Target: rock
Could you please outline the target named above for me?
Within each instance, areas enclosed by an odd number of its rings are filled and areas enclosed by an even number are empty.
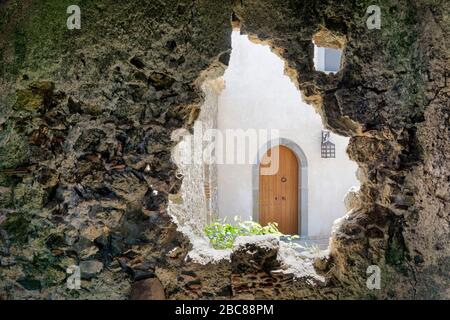
[[[47,168],[44,168],[40,170],[38,174],[37,181],[41,184],[43,188],[51,188],[57,185],[59,181],[58,174],[55,170]]]
[[[46,238],[45,243],[46,247],[52,250],[53,249],[64,247],[66,244],[65,239],[63,234],[59,233],[52,233]]]
[[[15,265],[16,263],[16,261],[14,257],[0,257],[0,266],[6,267]],[[1,254],[1,250],[0,252]]]
[[[130,296],[130,300],[166,300],[164,289],[160,281],[156,278],[150,278],[135,282],[132,286]]]
[[[0,206],[7,205],[11,202],[12,198],[12,195],[11,188],[4,187],[0,186]],[[0,225],[2,222],[2,218],[0,215]]]
[[[106,133],[101,130],[97,129],[90,129],[85,131],[84,131],[77,140],[74,146],[75,150],[79,151],[90,152],[96,152],[99,147],[106,137]]]
[[[233,273],[237,273],[252,272],[262,270],[266,271],[275,268],[279,266],[279,261],[278,263],[277,258],[279,247],[279,240],[277,236],[271,235],[258,235],[254,236],[237,237],[234,244],[231,259]]]
[[[361,188],[353,186],[349,190],[346,194],[344,198],[344,203],[346,208],[348,212],[359,207],[361,205],[360,201],[361,202],[359,194],[359,189]]]
[[[408,207],[413,205],[414,203],[415,202],[413,197],[411,196],[400,195],[396,195],[393,197],[393,201],[395,204],[396,205],[400,207]]]
[[[29,87],[34,93],[39,94],[45,97],[46,97],[52,94],[55,88],[54,83],[53,83],[49,81],[37,81],[39,82],[34,82],[29,85]]]
[[[3,126],[0,131],[0,169],[7,168],[15,168],[27,162],[29,155],[29,150],[26,138],[21,134],[17,132],[14,128],[10,127],[3,128]]]
[[[179,257],[184,251],[183,248],[177,247],[174,248],[167,253],[167,256],[170,258],[175,259]]]
[[[147,270],[140,270],[136,269],[138,270],[133,270],[132,274],[133,276],[133,280],[136,281],[142,280],[144,279],[151,278],[155,276],[155,274],[153,271]]]
[[[94,277],[103,270],[103,263],[100,262],[96,260],[89,260],[87,261],[82,261],[80,264],[81,277],[84,279],[89,280]]]
[[[98,247],[94,246],[91,246],[91,247],[85,249],[80,252],[80,255],[81,259],[87,259],[91,258],[96,255],[99,251]]]
[[[14,108],[18,110],[22,110],[30,112],[37,111],[44,105],[44,101],[43,96],[42,96],[38,94],[34,94],[31,90],[27,89],[23,89],[25,90],[18,90],[17,93],[17,100],[15,105]]]
[[[21,286],[28,290],[39,290],[43,287],[42,286],[41,282],[42,281],[27,277],[22,277],[21,279],[20,277],[17,281]]]
[[[69,97],[67,105],[70,113],[82,113],[81,104],[81,103],[76,101],[71,98],[73,97]]]
[[[161,90],[170,88],[170,87],[175,81],[174,79],[165,74],[156,72],[151,73],[151,74],[148,79],[149,84],[150,84],[157,90]]]
[[[45,81],[40,82],[35,82],[29,85],[28,89],[17,90],[16,94],[17,96],[16,102],[14,106],[15,110],[23,110],[29,112],[33,112],[40,111],[44,106],[48,106],[51,98],[53,94],[54,86],[53,82]]]
[[[130,63],[139,69],[143,69],[145,66],[145,65],[139,57],[134,56],[130,61]]]
[[[319,31],[313,36],[313,40],[316,45],[320,47],[325,47],[337,49],[341,49],[344,48],[346,42],[345,37],[341,36],[339,36],[333,32],[328,31],[330,30],[323,29]]]

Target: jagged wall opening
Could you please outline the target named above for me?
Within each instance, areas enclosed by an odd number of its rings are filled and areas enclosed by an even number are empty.
[[[207,224],[224,218],[224,212],[233,212],[225,207],[218,200],[218,193],[222,192],[222,199],[226,191],[217,175],[218,170],[228,180],[233,172],[235,162],[228,163],[223,161],[231,154],[242,152],[249,156],[245,161],[250,161],[244,169],[254,171],[252,164],[261,148],[268,141],[262,140],[256,145],[252,145],[246,139],[248,131],[243,132],[244,149],[224,148],[228,145],[228,139],[235,138],[234,134],[230,137],[224,133],[232,131],[239,119],[234,118],[232,126],[223,128],[218,125],[218,121],[223,120],[219,114],[225,106],[218,102],[223,100],[223,91],[233,84],[230,75],[253,64],[230,60],[232,68],[224,77],[205,81],[202,87],[205,98],[191,132],[185,129],[176,130],[172,135],[174,141],[180,141],[172,151],[173,162],[178,165],[179,175],[183,180],[179,194],[169,196],[168,213],[174,217],[180,231],[189,237],[194,247],[187,256],[202,264],[223,259],[229,260],[231,250],[218,251],[213,249],[206,238],[203,229]],[[269,76],[268,82],[287,93],[292,98],[280,103],[270,100],[270,109],[285,114],[291,113],[290,118],[297,117],[303,123],[280,123],[271,130],[295,126],[297,129],[296,134],[302,133],[300,145],[307,151],[309,166],[304,178],[305,184],[299,187],[299,191],[308,188],[308,184],[316,188],[310,190],[310,197],[303,193],[300,201],[305,204],[300,209],[300,217],[309,222],[309,232],[301,232],[302,240],[294,242],[298,251],[310,258],[315,254],[324,255],[318,251],[327,249],[333,220],[341,217],[345,214],[344,197],[350,187],[359,185],[355,178],[351,178],[355,174],[353,166],[344,153],[344,148],[349,142],[343,138],[335,136],[332,140],[339,143],[336,151],[338,160],[327,161],[321,160],[315,142],[318,137],[307,135],[306,131],[312,129],[319,138],[321,133],[321,118],[312,111],[302,110],[310,107],[301,102],[300,94],[283,74],[284,62],[272,56],[267,48],[249,42],[245,36],[239,36],[239,30],[235,27],[233,37],[235,46],[230,56],[235,60],[242,55],[255,54],[260,61],[259,68],[269,67],[271,71],[251,74],[251,83],[257,83]],[[246,111],[245,121],[240,124],[247,130],[254,130],[249,133],[266,131],[249,118],[261,117],[261,101],[258,105],[259,113]],[[252,205],[255,199],[251,199],[247,201],[250,206],[244,213],[226,216],[228,222],[232,223],[236,215],[241,221],[252,220]],[[342,182],[347,179],[347,187],[340,189],[341,193],[337,192],[334,187],[330,187],[331,193],[324,190],[332,179]],[[237,174],[239,180],[232,188],[235,197],[240,192],[241,184],[252,183],[244,180],[245,172]],[[240,106],[238,101],[228,102],[236,108],[251,109],[253,100],[249,99],[249,105]],[[357,195],[354,188],[346,204],[351,208]],[[304,260],[293,254],[290,264],[302,264]],[[295,140],[294,131],[280,132],[282,140],[288,135]],[[324,189],[321,188],[315,169],[320,168]],[[328,205],[328,209],[323,209],[323,203],[328,201],[319,196],[324,194],[333,205]],[[252,185],[242,192],[252,196]],[[343,177],[337,178],[337,168],[345,173]],[[308,123],[315,123],[310,129],[301,128]],[[239,89],[243,78],[245,74],[239,74]],[[288,103],[292,109],[284,110],[282,106]],[[308,231],[308,222],[301,228]],[[247,94],[254,99],[255,91]],[[261,99],[264,93],[260,92],[256,95]],[[229,201],[236,201],[231,194]],[[256,69],[256,63],[248,71]],[[322,206],[318,208],[318,200]],[[248,83],[244,88],[249,89]],[[275,96],[283,93],[277,92]],[[239,241],[245,242],[245,238]],[[232,146],[237,147],[233,142]]]
[[[162,3],[135,1],[113,6],[108,1],[82,2],[83,28],[72,32],[65,29],[67,1],[26,2],[7,1],[1,4],[1,134],[0,294],[2,298],[128,298],[131,286],[150,293],[155,279],[161,282],[166,296],[172,298],[258,297],[263,298],[346,298],[350,297],[401,298],[448,298],[450,254],[448,242],[449,226],[449,175],[448,40],[448,7],[444,1],[424,2],[409,0],[381,2],[382,28],[369,31],[365,25],[368,2],[250,0],[242,1],[169,1]],[[344,218],[334,237],[330,258],[315,261],[315,267],[326,275],[322,284],[313,287],[307,280],[293,281],[268,269],[278,267],[276,245],[264,249],[256,243],[245,246],[227,262],[202,266],[185,258],[192,245],[177,229],[166,212],[168,194],[177,193],[181,183],[170,160],[171,132],[181,127],[191,127],[198,113],[201,100],[200,87],[193,82],[217,59],[226,59],[229,42],[229,17],[232,12],[241,22],[242,31],[272,44],[286,61],[292,77],[307,98],[321,100],[318,106],[327,126],[338,133],[351,136],[349,154],[360,165],[361,207]],[[336,34],[346,35],[345,66],[338,77],[331,78],[313,71],[311,37],[324,27]],[[382,290],[369,291],[365,285],[367,265],[377,264],[382,270]],[[66,268],[72,264],[83,266],[81,290],[68,290]],[[251,257],[245,254],[249,248],[256,254]]]
[[[323,132],[322,119],[302,98],[300,92],[285,73],[286,62],[273,53],[269,46],[257,44],[235,31],[232,36],[233,49],[229,67],[224,75],[225,87],[219,99],[218,128],[226,146],[229,140],[238,137],[239,141],[245,141],[246,149],[229,150],[218,144],[217,148],[233,155],[239,151],[246,156],[246,161],[223,163],[218,164],[219,202],[218,208],[220,217],[232,222],[235,215],[244,220],[260,221],[259,199],[259,165],[268,145],[273,148],[278,144],[283,144],[292,149],[298,159],[299,179],[297,194],[300,203],[296,215],[299,223],[293,228],[283,225],[280,219],[280,229],[289,229],[306,239],[316,239],[324,248],[330,233],[332,220],[344,216],[346,211],[342,201],[349,187],[359,185],[355,177],[356,165],[349,160],[345,150],[349,139],[331,134],[329,147],[335,152],[335,158],[325,159],[327,145],[320,142]],[[280,200],[283,203],[282,195],[278,194]],[[324,148],[323,154],[320,147]]]

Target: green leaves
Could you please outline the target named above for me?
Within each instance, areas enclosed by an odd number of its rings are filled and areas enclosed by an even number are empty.
[[[239,217],[235,217],[235,224],[226,223],[226,219],[220,220],[212,223],[204,228],[206,235],[210,240],[212,247],[216,249],[228,249],[232,248],[235,239],[239,236],[245,236],[260,235],[271,234],[279,236],[285,236],[277,229],[278,223],[272,222],[267,224],[269,225],[263,226],[256,222],[252,221],[241,221]],[[292,239],[299,236],[286,236]]]

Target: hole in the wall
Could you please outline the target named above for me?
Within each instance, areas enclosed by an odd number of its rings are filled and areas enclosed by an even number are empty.
[[[359,184],[355,173],[358,165],[349,160],[346,150],[349,139],[332,133],[327,136],[335,147],[334,157],[323,157],[321,150],[325,130],[321,118],[312,107],[303,102],[300,91],[286,74],[284,61],[271,51],[269,46],[253,43],[235,29],[232,35],[233,49],[227,70],[222,78],[206,81],[203,85],[205,100],[199,116],[194,125],[194,133],[184,132],[175,140],[181,141],[173,151],[183,182],[180,193],[170,198],[169,211],[175,218],[183,231],[196,241],[204,241],[203,227],[212,221],[225,218],[231,223],[236,215],[242,220],[253,220],[259,222],[277,222],[284,233],[302,235],[301,244],[315,250],[327,248],[333,222],[346,214],[356,202]],[[261,196],[265,194],[261,187],[261,163],[264,156],[275,148],[286,149],[290,159],[292,168],[287,168],[280,178],[281,184],[289,184],[292,189],[286,194],[270,194],[281,202],[285,201],[295,208],[295,218],[276,221],[276,214],[261,215]],[[226,148],[230,138],[237,143],[236,139],[243,138],[244,144],[256,137],[256,149],[245,149],[241,164],[236,149],[230,150]],[[203,255],[218,254],[205,243],[193,245],[200,247]],[[229,164],[227,156],[229,152],[233,153]],[[296,198],[297,203],[290,203],[292,197]],[[214,152],[210,153],[210,146],[214,146]],[[347,201],[343,199],[350,190]],[[293,228],[285,228],[290,224],[294,224]],[[181,163],[187,159],[189,163]]]
[[[315,33],[312,40],[314,44],[314,66],[316,71],[321,71],[327,73],[334,73],[338,72],[341,68],[342,64],[343,50],[345,46],[346,41],[344,37],[335,34],[325,29],[323,29]]]
[[[266,198],[272,196],[274,201],[267,201],[269,206],[297,206],[297,219],[283,217],[283,221],[276,221],[284,233],[294,233],[308,239],[324,239],[325,247],[334,221],[347,213],[344,201],[345,195],[350,188],[360,186],[355,174],[358,165],[349,159],[346,150],[349,139],[329,132],[328,138],[334,148],[332,153],[322,152],[328,141],[322,141],[324,130],[321,117],[308,105],[302,99],[300,92],[285,73],[284,61],[271,51],[268,46],[253,43],[246,37],[233,32],[233,49],[230,65],[224,76],[225,88],[219,98],[218,127],[222,132],[231,129],[255,130],[258,136],[265,132],[269,137],[271,132],[263,130],[278,130],[279,137],[273,137],[258,141],[257,160],[250,165],[218,165],[218,214],[219,218],[226,217],[230,220],[236,215],[246,219],[250,217],[255,221],[276,220],[275,215],[269,213],[269,217],[262,219],[261,214],[264,191],[260,188],[288,188],[292,177],[280,177],[281,184],[262,186],[260,162],[265,154],[278,145],[286,149],[286,157],[294,158],[284,172],[297,171],[297,180],[290,196],[296,197],[297,203],[283,204],[288,200],[287,196],[273,194],[265,195]],[[291,228],[285,225],[294,223],[297,228]],[[356,192],[357,188],[352,188],[352,194]],[[334,157],[327,158],[331,153]],[[279,161],[289,161],[283,158]]]

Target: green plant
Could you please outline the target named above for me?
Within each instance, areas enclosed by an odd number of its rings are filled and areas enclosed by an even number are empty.
[[[261,235],[270,234],[278,236],[285,236],[288,241],[298,238],[298,236],[285,235],[278,230],[278,224],[274,222],[270,222],[265,226],[253,221],[241,221],[239,217],[234,217],[235,223],[231,224],[226,222],[226,218],[212,223],[206,226],[204,229],[206,236],[208,237],[213,248],[218,249],[228,249],[232,247],[236,237],[241,236]]]

